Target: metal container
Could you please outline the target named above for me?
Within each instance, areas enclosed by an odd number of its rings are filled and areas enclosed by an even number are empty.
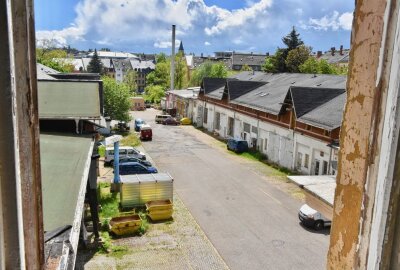
[[[122,208],[127,208],[139,206],[144,206],[147,202],[151,201],[164,200],[168,200],[173,201],[173,178],[167,173],[158,173],[156,174],[125,175],[120,175],[120,200]]]
[[[172,217],[173,209],[173,205],[170,199],[166,200],[162,200],[152,201],[146,203],[146,210],[148,215],[153,221],[166,220],[171,218]]]
[[[134,215],[130,215],[112,218],[109,223],[110,231],[116,235],[120,236],[130,234],[132,234],[138,231],[141,226],[142,222],[142,221],[139,215],[135,214]]]

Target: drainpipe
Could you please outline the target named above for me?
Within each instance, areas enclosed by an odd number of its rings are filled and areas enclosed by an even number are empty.
[[[259,145],[260,145],[259,138],[259,132],[260,134],[259,125],[259,118],[258,118],[259,116],[257,112],[257,140],[256,138],[257,146],[257,147],[260,152]],[[262,152],[262,149],[261,150]]]

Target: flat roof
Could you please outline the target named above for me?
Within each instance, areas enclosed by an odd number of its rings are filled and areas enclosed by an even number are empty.
[[[93,141],[91,137],[86,137],[62,134],[40,134],[40,141],[41,169],[42,179],[43,219],[45,232],[51,231],[66,225],[73,225],[76,218],[76,213],[83,205],[82,195],[84,198],[93,148]]]
[[[328,204],[333,207],[334,200],[334,196],[336,185],[336,176],[330,175],[308,175],[306,176],[288,176],[289,179],[302,188],[303,188],[314,196]]]

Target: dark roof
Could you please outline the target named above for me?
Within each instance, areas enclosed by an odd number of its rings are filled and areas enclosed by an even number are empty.
[[[344,107],[346,102],[346,93],[342,93],[334,98],[309,112],[297,119],[300,122],[328,130],[332,130],[337,128],[341,126],[343,114]]]
[[[207,77],[203,79],[200,92],[204,92],[205,95],[209,94],[209,93],[214,91],[220,88],[225,86],[226,82],[226,79],[224,78],[211,78]]]
[[[336,97],[344,93],[346,89],[342,88],[331,88],[309,87],[305,87],[291,86],[289,91],[293,105],[296,117],[299,118],[307,113],[324,104]]]
[[[229,97],[229,101],[237,98],[262,86],[266,84],[266,82],[254,81],[250,81],[230,80],[228,78],[227,83],[227,88],[226,86],[227,93]]]
[[[289,73],[279,73],[275,74],[260,72],[242,72],[230,77],[241,80],[268,82],[266,84],[238,97],[234,99],[231,98],[230,102],[234,104],[239,104],[277,115],[281,112],[282,107],[290,87],[296,86],[311,87],[324,88],[345,89],[346,80],[346,76],[334,75],[327,75],[321,74],[315,75],[311,74]]]
[[[263,65],[267,56],[263,54],[259,54],[237,53],[233,53],[232,56],[232,65],[245,65],[245,64],[249,66],[259,66]]]

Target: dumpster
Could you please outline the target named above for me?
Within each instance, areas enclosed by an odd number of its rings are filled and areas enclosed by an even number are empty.
[[[111,232],[118,236],[126,235],[128,234],[132,234],[138,231],[141,226],[142,222],[141,217],[137,214],[132,214],[134,215],[129,215],[117,217],[112,218],[109,223],[110,231]]]
[[[166,220],[171,218],[172,217],[173,209],[173,205],[170,199],[166,200],[162,200],[150,201],[145,204],[146,208],[147,214],[153,221]]]
[[[173,203],[173,178],[167,173],[157,173],[155,174],[122,175],[120,177],[120,202],[122,208],[130,208],[140,206],[144,206],[147,202],[151,201],[162,200],[171,200]]]

